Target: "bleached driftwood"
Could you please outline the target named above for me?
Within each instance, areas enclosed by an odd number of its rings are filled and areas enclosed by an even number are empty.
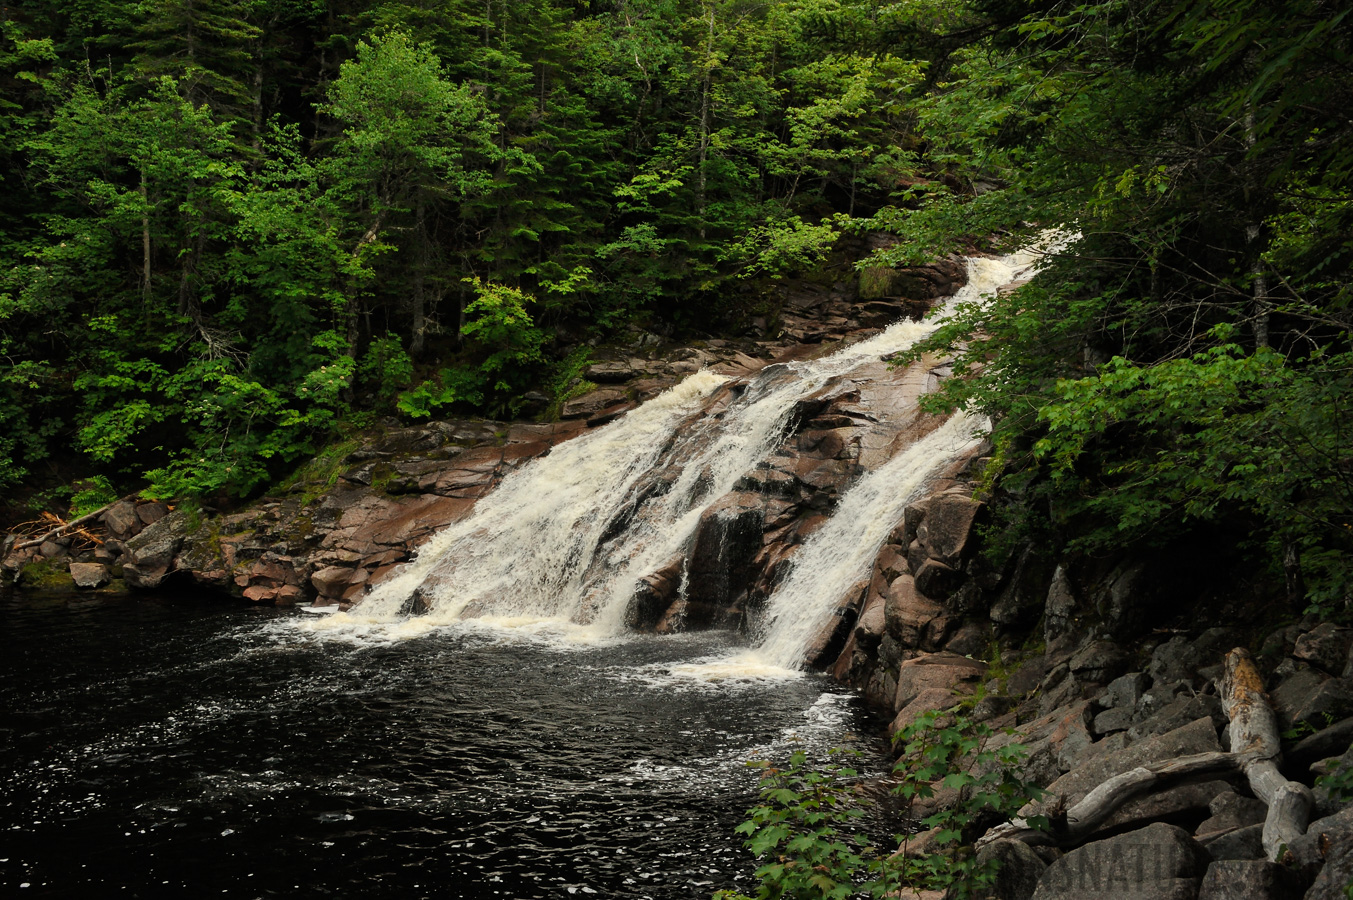
[[[1017,819],[991,829],[977,841],[978,848],[1000,839],[1016,839],[1032,844],[1077,845],[1091,836],[1110,816],[1130,800],[1147,792],[1227,774],[1244,773],[1257,797],[1269,807],[1263,833],[1263,845],[1268,859],[1277,861],[1283,847],[1306,830],[1313,795],[1304,785],[1282,778],[1277,765],[1281,750],[1275,715],[1262,688],[1262,680],[1248,652],[1239,647],[1226,655],[1225,673],[1220,684],[1223,708],[1230,719],[1231,752],[1208,752],[1139,767],[1107,779],[1070,808],[1049,816],[1050,828],[1043,830],[1031,827],[1025,819]]]
[[[1110,778],[1099,785],[1078,802],[1061,813],[1048,815],[1050,827],[1046,829],[1033,828],[1025,819],[1016,819],[991,829],[976,842],[978,848],[1000,839],[1015,839],[1031,844],[1048,844],[1060,846],[1074,846],[1089,837],[1115,812],[1130,800],[1151,791],[1197,781],[1210,780],[1220,775],[1236,773],[1242,769],[1243,762],[1236,754],[1213,751],[1138,767]]]
[[[1249,653],[1241,647],[1227,653],[1221,687],[1223,709],[1230,720],[1229,729],[1231,751],[1245,760],[1242,767],[1254,794],[1269,807],[1261,837],[1265,852],[1269,860],[1277,860],[1284,847],[1306,831],[1313,802],[1311,791],[1304,785],[1286,779],[1277,768],[1282,752],[1276,716],[1263,690],[1263,682]]]

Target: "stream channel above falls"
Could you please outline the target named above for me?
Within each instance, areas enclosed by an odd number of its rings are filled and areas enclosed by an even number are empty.
[[[881,727],[854,697],[818,675],[746,678],[693,663],[728,656],[740,639],[726,632],[598,640],[529,626],[505,627],[472,621],[401,642],[323,638],[303,631],[300,611],[233,607],[188,595],[153,598],[78,595],[36,598],[19,595],[1,603],[6,652],[0,665],[0,766],[6,787],[0,824],[0,893],[7,897],[614,897],[697,898],[728,886],[751,890],[755,865],[733,830],[755,799],[757,774],[744,763],[758,754],[781,762],[798,746],[825,757],[828,747],[847,745],[866,751],[858,767],[878,772],[884,765]]]

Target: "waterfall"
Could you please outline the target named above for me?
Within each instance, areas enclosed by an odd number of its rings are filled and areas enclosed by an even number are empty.
[[[703,371],[610,424],[562,444],[508,476],[464,520],[441,531],[421,549],[417,559],[381,585],[349,612],[314,623],[315,629],[346,628],[358,622],[384,627],[391,636],[414,634],[471,616],[574,622],[602,635],[619,633],[639,580],[687,552],[703,514],[785,441],[797,403],[861,366],[907,349],[934,331],[954,304],[977,299],[1005,282],[1032,257],[1026,252],[1002,259],[968,259],[969,283],[938,313],[921,322],[901,321],[874,336],[817,359],[770,365],[744,383]],[[865,570],[904,502],[970,438],[973,424],[955,419],[884,465],[846,494],[838,514],[799,553],[800,562],[771,603],[766,651],[786,660],[820,611]],[[406,615],[413,597],[427,610],[415,620]]]
[[[922,495],[928,482],[951,462],[972,450],[979,442],[979,424],[968,416],[955,415],[940,427],[861,480],[847,492],[830,520],[795,555],[791,572],[769,600],[754,655],[768,666],[794,669],[803,663],[805,651],[850,585],[867,576],[889,533],[900,519],[905,506]]]

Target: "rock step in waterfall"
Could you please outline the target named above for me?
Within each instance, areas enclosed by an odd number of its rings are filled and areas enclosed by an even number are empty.
[[[894,370],[884,361],[932,333],[955,304],[976,300],[1014,279],[1037,258],[1033,250],[1005,257],[967,259],[968,283],[938,313],[923,321],[900,320],[878,334],[817,358],[774,363],[743,379],[702,371],[612,422],[554,447],[550,453],[511,473],[463,519],[435,535],[411,562],[375,588],[351,611],[312,625],[326,630],[376,628],[395,638],[474,616],[521,621],[561,620],[581,624],[598,634],[742,624],[760,634],[767,663],[796,668],[838,599],[865,574],[908,500],[974,446],[975,422],[924,415],[916,402],[945,372],[933,360]]]

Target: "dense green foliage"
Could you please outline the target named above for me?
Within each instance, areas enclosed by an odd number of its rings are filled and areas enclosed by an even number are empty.
[[[944,402],[981,408],[997,422],[997,483],[1021,498],[1022,527],[1086,552],[1163,540],[1217,522],[1248,538],[1287,577],[1292,600],[1340,608],[1353,585],[1353,443],[1347,432],[1353,256],[1353,11],[1335,0],[551,0],[144,0],[36,0],[0,15],[4,192],[0,197],[0,486],[13,486],[55,456],[79,473],[162,494],[251,493],[332,436],[337,425],[381,414],[514,413],[528,390],[574,385],[582,340],[639,319],[652,328],[734,329],[753,312],[756,282],[815,264],[843,231],[892,230],[904,239],[868,266],[917,260],[1002,235],[1012,242],[1054,225],[1074,234],[1033,285],[961,311],[926,349],[968,346],[967,380],[950,380]]]
[[[940,194],[915,214],[888,212],[888,224],[913,239],[903,249],[918,254],[970,234],[1030,235],[1049,225],[1076,233],[1032,285],[962,311],[926,350],[966,345],[969,380],[949,382],[946,402],[980,408],[996,420],[999,464],[992,477],[1016,496],[1024,527],[1087,552],[1164,543],[1193,528],[1221,526],[1242,536],[1288,580],[1290,602],[1309,601],[1328,612],[1347,609],[1353,584],[1353,450],[1348,413],[1353,362],[1348,332],[1353,322],[1353,125],[1346,113],[1353,96],[1353,9],[1327,0],[1105,0],[1094,2],[974,0],[963,28],[983,33],[954,52],[941,84],[918,105],[955,174],[969,182],[995,187],[971,200]]]
[[[922,75],[922,64],[888,52],[879,4],[862,0],[653,0],[472,2],[467,0],[36,0],[0,14],[4,196],[0,198],[0,487],[16,485],[49,459],[160,495],[249,494],[330,438],[337,423],[385,413],[514,412],[526,390],[557,383],[578,340],[641,318],[664,328],[736,326],[756,296],[729,286],[815,261],[839,234],[834,215],[870,214],[898,200],[917,174],[915,115],[904,99]]]
[[[892,771],[897,780],[893,790],[911,808],[916,801],[934,798],[936,785],[954,793],[952,802],[918,822],[935,833],[928,853],[906,853],[910,836],[892,836],[889,849],[881,849],[858,829],[865,816],[857,771],[840,765],[812,766],[802,751],[794,753],[784,768],[773,768],[763,760],[756,763],[767,770],[761,782],[761,802],[737,831],[748,836],[747,849],[765,863],[757,870],[757,900],[839,900],[857,897],[882,898],[926,890],[945,891],[958,898],[970,897],[992,883],[996,870],[987,862],[978,863],[970,844],[988,826],[1008,819],[1042,791],[1014,774],[1025,749],[1016,743],[990,748],[991,728],[950,711],[930,711],[896,735],[901,753]],[[724,890],[715,896],[724,900],[752,900],[744,895]]]

